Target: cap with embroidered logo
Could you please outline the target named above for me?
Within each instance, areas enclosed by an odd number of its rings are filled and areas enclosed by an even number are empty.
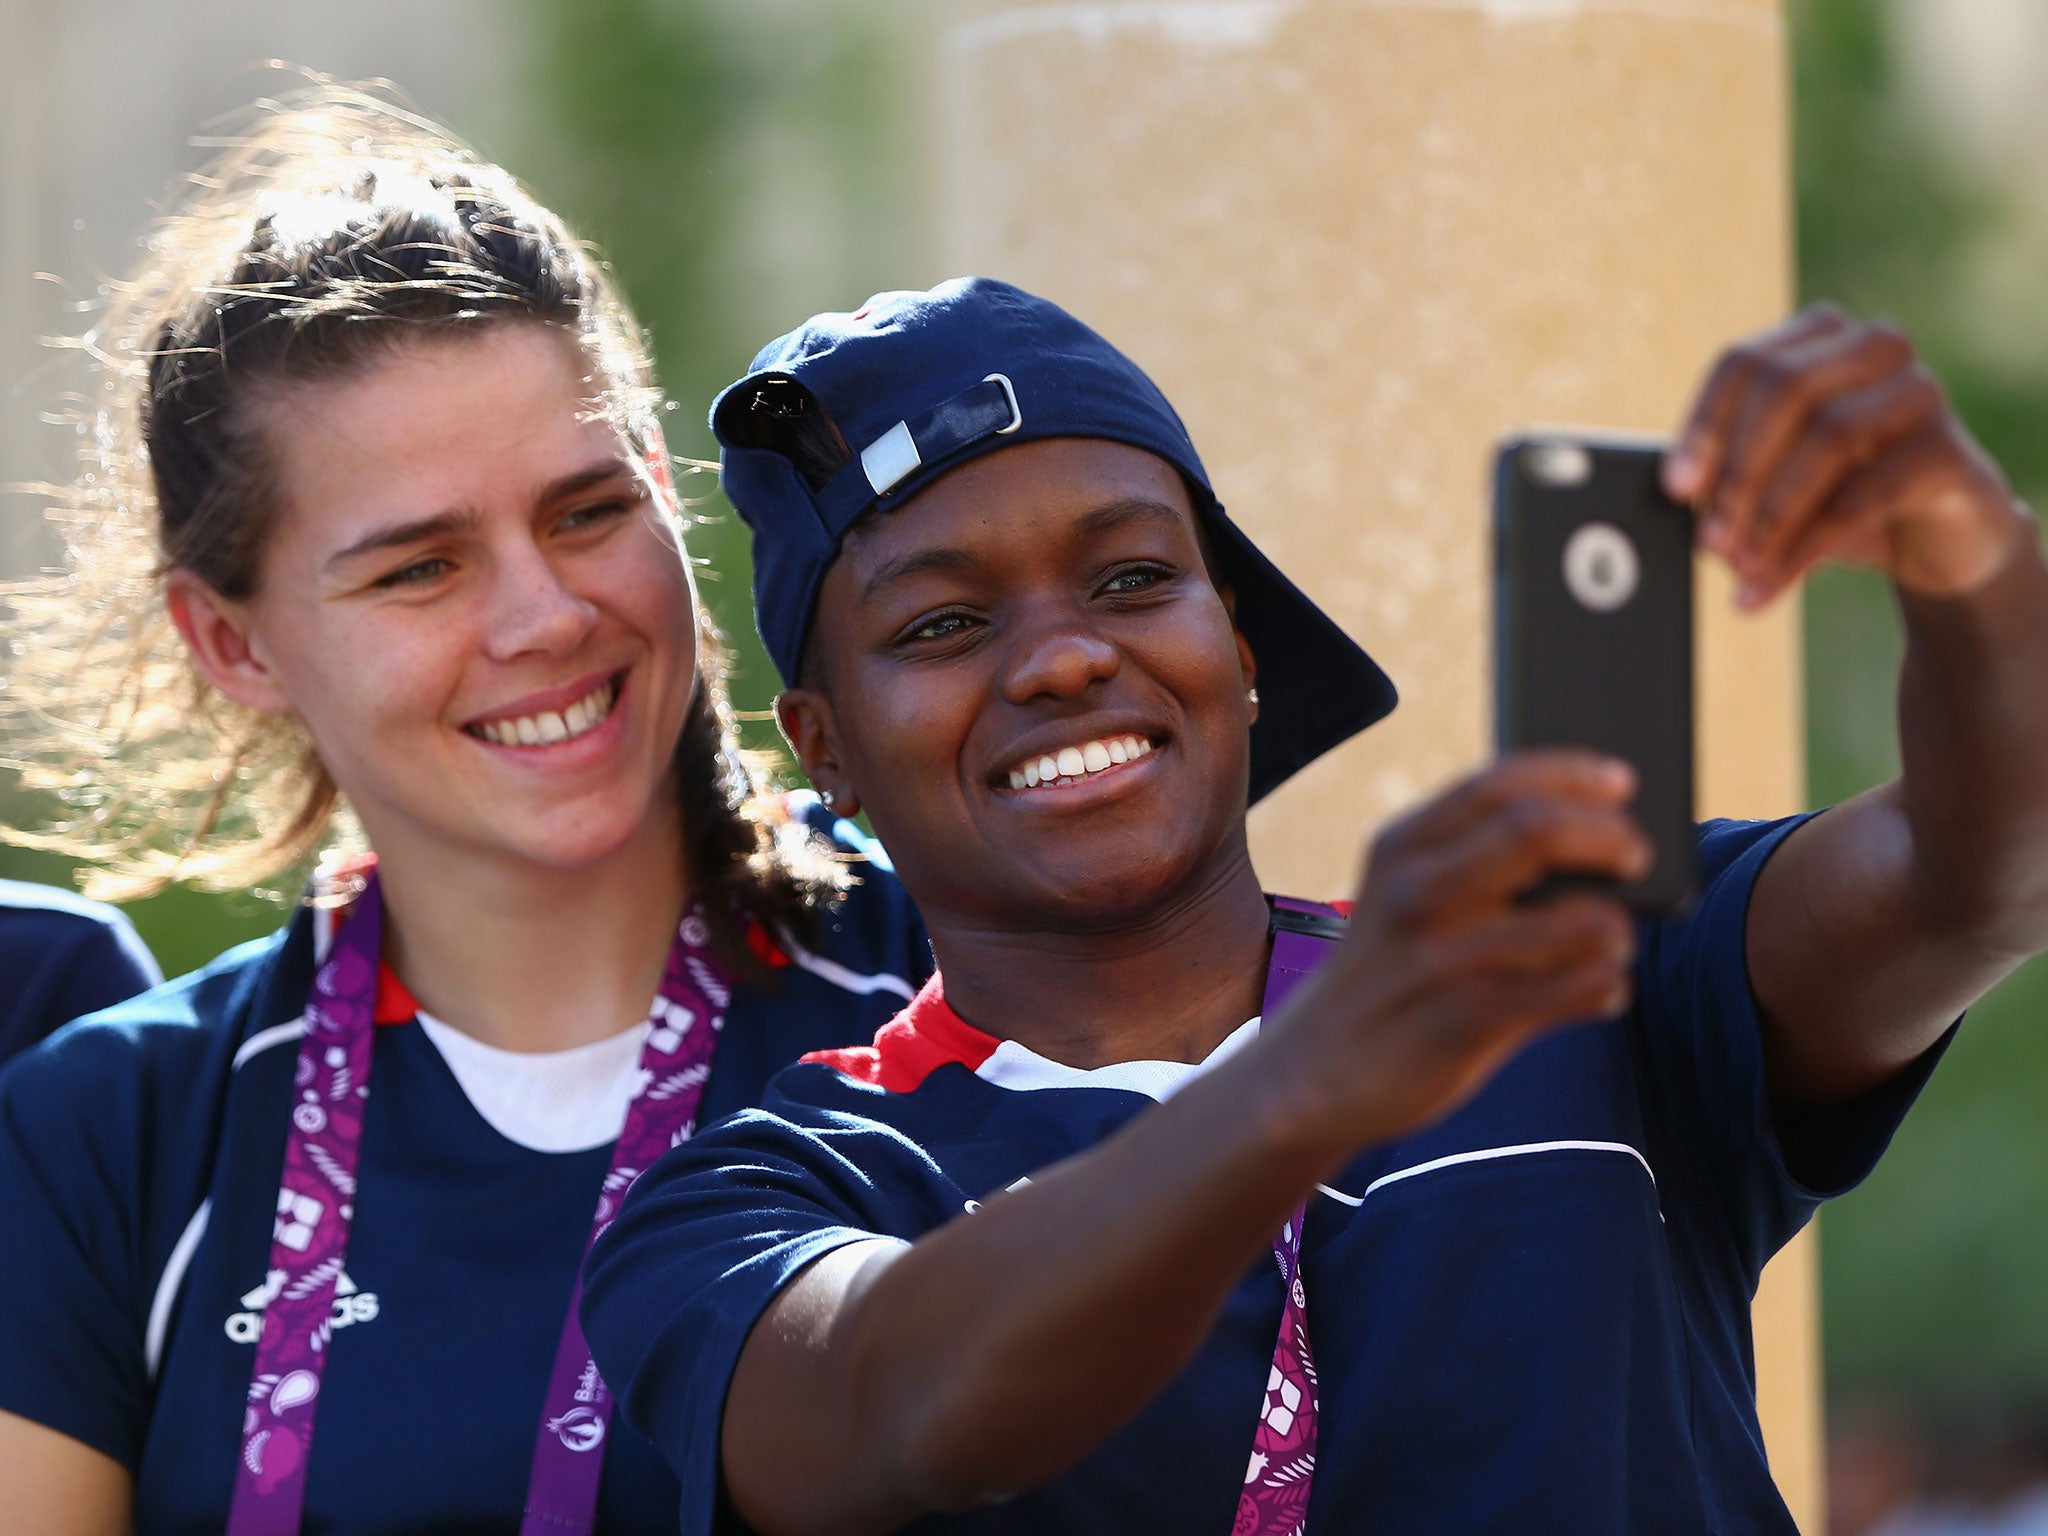
[[[721,484],[753,534],[755,618],[770,655],[785,679],[794,683],[822,581],[848,529],[863,515],[898,508],[940,475],[980,455],[1019,442],[1071,436],[1120,442],[1155,454],[1179,471],[1211,538],[1219,575],[1236,592],[1236,618],[1257,663],[1260,705],[1251,733],[1250,800],[1256,801],[1303,766],[1390,712],[1397,698],[1393,684],[1366,653],[1279,571],[1227,517],[1180,419],[1152,381],[1109,342],[1057,306],[1003,282],[968,276],[925,291],[881,293],[856,312],[820,314],[760,351],[748,375],[723,391],[712,406],[711,425],[721,445]],[[751,445],[745,415],[792,381],[806,392],[845,439],[851,458],[815,488],[784,453]]]

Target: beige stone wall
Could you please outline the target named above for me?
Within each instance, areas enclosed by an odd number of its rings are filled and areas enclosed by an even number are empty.
[[[0,0],[0,582],[17,578],[55,553],[41,538],[42,497],[13,493],[9,487],[69,476],[73,444],[38,417],[61,408],[59,392],[81,385],[70,354],[44,345],[44,338],[78,335],[91,321],[74,307],[136,261],[138,235],[181,177],[204,158],[190,141],[221,115],[296,86],[297,79],[261,67],[270,58],[345,79],[391,78],[428,113],[445,117],[471,138],[491,146],[522,110],[514,92],[524,35],[491,0],[448,0],[425,8],[411,0],[352,0],[346,11],[261,0],[211,0],[204,6],[165,4],[160,0],[107,0],[59,5],[49,0]]]
[[[1780,316],[1789,299],[1787,128],[1781,7],[1766,0],[935,0],[927,35],[938,92],[940,265],[1008,277],[1069,304],[1142,360],[1184,412],[1225,502],[1268,551],[1387,665],[1406,695],[1396,717],[1304,774],[1253,817],[1259,865],[1270,884],[1310,894],[1348,891],[1361,837],[1379,818],[1484,757],[1489,748],[1489,530],[1485,485],[1491,442],[1504,428],[1539,421],[1669,431],[1699,374],[1722,342]],[[1768,816],[1796,807],[1801,794],[1795,616],[1736,620],[1714,576],[1702,586],[1702,813]],[[1770,1277],[1758,1317],[1766,1424],[1778,1477],[1806,1531],[1820,1528],[1812,1251],[1802,1245]]]

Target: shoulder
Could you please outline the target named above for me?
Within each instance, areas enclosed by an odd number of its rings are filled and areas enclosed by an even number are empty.
[[[1701,889],[1708,890],[1729,875],[1752,877],[1786,838],[1822,812],[1812,811],[1774,819],[1719,819],[1703,822],[1696,827],[1695,844]]]
[[[1747,996],[1747,925],[1750,901],[1759,874],[1783,843],[1818,813],[1811,812],[1767,820],[1718,819],[1699,824],[1695,832],[1696,897],[1689,910],[1668,916],[1639,918],[1639,980],[1662,977],[1668,985],[1645,990],[1645,1003],[1697,1001],[1705,977],[1716,976],[1725,989]]]
[[[0,1061],[26,1049],[67,1021],[133,995],[163,980],[155,962],[125,917],[115,909],[66,891],[22,881],[0,881],[0,976],[7,980],[0,992]]]
[[[53,941],[67,944],[80,942],[101,944],[120,954],[150,986],[163,979],[154,959],[125,915],[114,907],[59,888],[19,880],[0,880],[0,951],[10,955],[48,946]]]
[[[199,970],[71,1022],[0,1069],[0,1119],[18,1130],[43,1125],[54,1132],[81,1122],[103,1125],[122,1113],[144,1113],[148,1100],[175,1107],[216,1077],[224,1080],[260,1035],[293,1024],[303,1009],[305,985],[292,986],[294,949],[305,948],[304,969],[310,970],[310,944],[294,944],[300,925],[295,924],[277,934],[233,948]]]
[[[786,796],[787,812],[846,865],[850,883],[820,911],[814,931],[800,940],[796,935],[775,935],[788,959],[839,987],[862,995],[883,994],[907,1003],[933,969],[929,942],[921,916],[896,876],[885,847],[855,823],[832,814],[813,793],[801,792]]]

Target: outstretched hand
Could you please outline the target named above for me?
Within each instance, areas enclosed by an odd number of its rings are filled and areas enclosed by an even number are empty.
[[[1738,604],[1758,608],[1798,582],[1819,561],[1832,559],[1880,570],[1906,590],[1933,596],[1961,596],[1995,577],[2033,534],[2033,520],[2014,499],[2001,471],[1971,437],[1903,334],[1890,325],[1862,323],[1823,303],[1727,350],[1712,369],[1664,466],[1664,490],[1698,509],[1700,543],[1728,560],[1739,579]]]

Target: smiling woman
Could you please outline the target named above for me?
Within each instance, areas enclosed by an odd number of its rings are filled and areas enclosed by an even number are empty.
[[[941,972],[868,1046],[812,1053],[746,1112],[669,1153],[636,1189],[586,1265],[584,1318],[626,1409],[682,1473],[687,1532],[878,1533],[1138,1536],[1793,1531],[1761,1450],[1748,1310],[1763,1263],[1830,1196],[1867,1172],[1934,1063],[1957,1010],[2048,932],[2039,874],[2048,737],[2034,708],[2048,674],[2048,574],[2030,527],[1897,337],[1820,311],[1730,352],[1665,469],[1668,488],[1708,509],[1701,535],[1761,592],[1780,590],[1820,548],[1886,553],[1922,647],[1906,676],[1912,779],[1816,817],[1699,828],[1700,899],[1681,917],[1631,918],[1612,891],[1650,866],[1627,764],[1574,750],[1508,753],[1378,832],[1348,912],[1263,893],[1248,852],[1247,805],[1393,706],[1388,679],[1231,520],[1172,406],[1128,357],[1059,307],[996,280],[965,278],[814,318],[767,346],[712,410],[727,491],[755,534],[757,615],[789,689],[778,715],[812,782],[871,821],[928,921]]]
[[[866,1036],[930,971],[920,920],[858,829],[772,788],[765,765],[737,748],[720,635],[696,602],[649,356],[607,268],[508,176],[381,97],[326,85],[262,114],[161,225],[84,348],[98,364],[76,480],[53,515],[69,544],[65,574],[14,596],[21,658],[0,704],[64,819],[22,839],[95,859],[102,893],[293,879],[324,850],[312,893],[283,932],[105,1016],[75,1022],[0,1078],[0,1536],[126,1531],[673,1530],[678,1489],[649,1444],[620,1423],[572,1311],[582,1253],[644,1167],[705,1120],[754,1102],[769,1075],[802,1053]]]

